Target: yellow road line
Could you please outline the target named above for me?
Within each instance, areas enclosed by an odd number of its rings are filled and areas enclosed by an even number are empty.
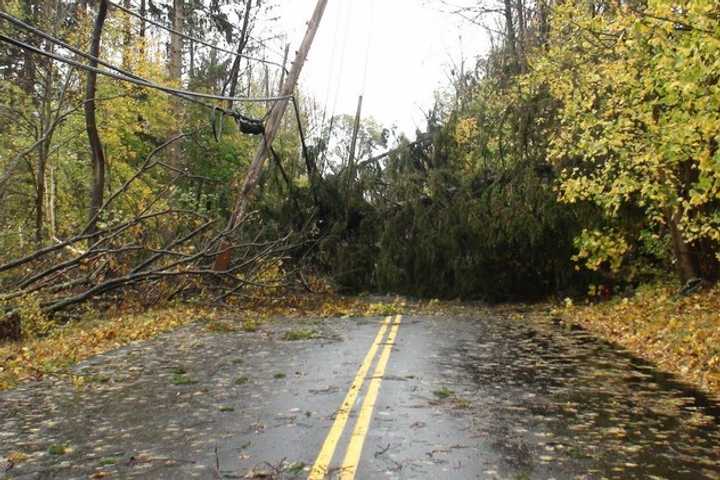
[[[351,437],[350,442],[343,461],[340,476],[340,480],[354,480],[369,427],[372,417],[373,412],[380,388],[400,324],[402,317],[398,315],[388,336],[387,342],[377,363],[375,371],[369,385],[367,393],[361,407],[356,425]]]
[[[359,369],[351,386],[340,408],[336,414],[335,420],[326,438],[321,450],[309,475],[308,480],[321,480],[325,479],[331,462],[339,440],[343,432],[351,411],[357,399],[357,397],[380,345],[390,324],[392,317],[386,317],[376,337]]]

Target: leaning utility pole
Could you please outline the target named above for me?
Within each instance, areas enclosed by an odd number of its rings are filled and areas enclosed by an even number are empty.
[[[363,98],[362,94],[359,98],[357,109],[352,136],[352,138],[348,163],[348,167],[352,176],[356,152],[357,139],[359,132],[361,118],[362,112]]]
[[[281,97],[288,97],[277,101],[273,106],[265,128],[264,140],[260,145],[243,183],[242,188],[238,193],[234,209],[227,223],[225,233],[230,234],[240,223],[245,215],[247,207],[257,184],[270,148],[279,130],[282,119],[287,109],[290,97],[293,95],[301,73],[329,0],[318,0],[312,17],[308,24],[307,31],[298,51],[294,62],[282,87]],[[226,238],[221,242],[220,251],[216,258],[214,267],[215,271],[224,271],[228,269],[232,258],[232,251],[230,241]]]
[[[352,133],[350,149],[346,171],[346,200],[345,204],[346,205],[346,214],[350,207],[351,191],[354,179],[355,179],[355,159],[356,155],[357,139],[359,132],[362,112],[363,98],[361,94],[359,97],[357,109]]]

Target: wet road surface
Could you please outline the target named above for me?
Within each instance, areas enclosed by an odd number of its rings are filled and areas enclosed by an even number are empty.
[[[132,344],[75,366],[76,381],[49,379],[0,393],[0,479],[134,478],[180,479],[184,478],[493,479],[720,479],[720,408],[705,397],[629,355],[595,339],[581,330],[481,313],[440,317],[413,316],[274,323],[257,332],[212,333],[197,324],[147,342]],[[11,451],[29,455],[25,462],[13,464]],[[316,335],[310,340],[286,341],[311,331]]]

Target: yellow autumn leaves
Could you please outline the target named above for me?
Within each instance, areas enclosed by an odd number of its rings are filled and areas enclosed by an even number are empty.
[[[560,104],[558,126],[550,143],[549,158],[562,173],[558,190],[561,201],[571,203],[586,201],[600,208],[610,226],[626,209],[640,209],[644,217],[644,228],[653,231],[663,230],[668,218],[676,219],[686,242],[720,239],[720,219],[716,207],[720,194],[720,85],[717,80],[720,75],[720,5],[711,1],[675,2],[654,0],[642,11],[628,5],[611,7],[600,13],[588,10],[585,2],[567,2],[555,7],[549,50],[534,57],[531,70],[523,81],[524,88],[546,88]],[[617,229],[586,231],[578,238],[579,252],[577,258],[594,270],[605,264],[617,269],[628,251],[627,244],[638,241],[636,232]]]
[[[641,288],[633,297],[592,305],[566,305],[564,312],[566,318],[582,325],[594,333],[622,346],[650,361],[711,393],[720,396],[720,316],[717,311],[720,306],[720,288],[715,288],[685,297],[677,297],[674,285],[657,284]]]

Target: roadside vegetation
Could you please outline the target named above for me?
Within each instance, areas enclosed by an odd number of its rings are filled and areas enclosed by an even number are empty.
[[[415,140],[373,121],[324,112],[298,90],[250,198],[252,207],[234,223],[240,186],[262,141],[262,126],[274,101],[241,102],[216,98],[202,106],[184,97],[96,75],[36,52],[91,53],[155,83],[201,92],[221,92],[232,97],[272,97],[284,76],[282,68],[251,60],[272,56],[253,33],[272,13],[276,2],[233,1],[234,14],[215,1],[141,3],[141,16],[132,16],[102,1],[5,1],[0,52],[0,153],[0,324],[3,387],[129,341],[146,338],[198,318],[211,319],[210,330],[254,332],[268,316],[371,314],[390,315],[401,307],[337,296],[369,292],[416,297],[496,302],[573,298],[564,315],[606,337],[708,388],[718,388],[717,316],[720,261],[720,8],[716,0],[626,2],[537,0],[477,2],[455,12],[482,28],[491,24],[492,49],[471,59],[460,59]],[[237,326],[216,319],[219,309],[244,312]],[[311,339],[312,330],[298,330],[286,340]],[[164,24],[193,37],[192,42],[162,28]]]
[[[563,308],[558,308],[555,313],[561,315],[569,324],[579,324],[594,334],[606,339],[659,366],[663,370],[674,374],[720,399],[720,318],[718,314],[720,303],[720,290],[717,286],[703,291],[680,297],[674,284],[667,283],[642,286],[633,297],[620,297],[607,302],[576,305],[570,303]]]

